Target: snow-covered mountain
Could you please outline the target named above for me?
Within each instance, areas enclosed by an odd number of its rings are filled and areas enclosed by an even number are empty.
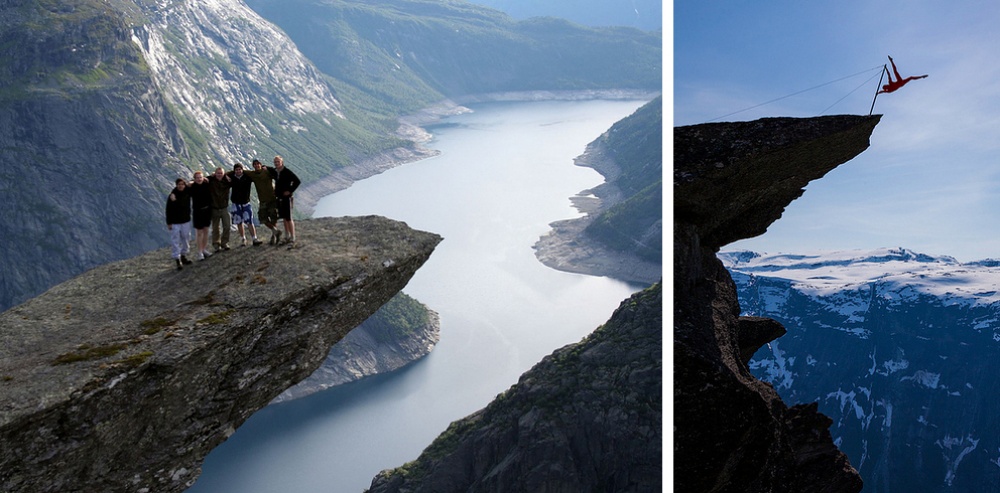
[[[830,432],[865,480],[864,492],[935,491],[1000,491],[1000,263],[995,259],[963,264],[950,257],[935,257],[899,248],[795,255],[771,255],[743,251],[718,254],[737,284],[742,315],[766,316],[781,322],[789,332],[758,351],[749,365],[757,377],[771,383],[788,404],[818,402],[820,411],[834,419]]]

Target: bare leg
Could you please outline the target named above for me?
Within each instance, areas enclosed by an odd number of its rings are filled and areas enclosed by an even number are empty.
[[[893,72],[897,81],[903,80],[897,69],[892,58],[890,55],[889,59],[893,69]],[[891,78],[890,81],[891,83]]]

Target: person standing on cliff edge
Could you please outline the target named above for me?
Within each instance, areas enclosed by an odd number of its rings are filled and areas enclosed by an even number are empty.
[[[216,252],[230,249],[229,243],[231,232],[231,215],[229,210],[231,181],[223,168],[217,167],[214,173],[207,177],[212,202],[211,213],[212,242]]]
[[[197,255],[198,260],[203,260],[212,254],[208,251],[208,238],[212,215],[212,197],[209,185],[202,171],[196,171],[193,176],[193,181],[188,186],[190,192],[192,203],[192,221],[195,232]]]
[[[889,60],[892,65],[893,73],[889,75],[889,80],[888,84],[883,85],[881,90],[876,94],[889,93],[894,92],[910,81],[913,80],[929,77],[927,74],[919,76],[911,76],[904,79],[899,73],[891,56],[888,56]],[[894,74],[896,78],[895,82],[892,78],[892,74]]]
[[[166,221],[171,241],[172,257],[175,261],[178,270],[183,269],[183,265],[188,265],[192,263],[186,256],[189,251],[189,247],[191,228],[191,196],[187,186],[187,181],[179,177],[175,182],[175,187],[169,195],[166,205]]]
[[[275,193],[277,197],[278,205],[278,215],[283,221],[283,225],[286,235],[284,243],[294,243],[295,239],[295,226],[292,218],[293,202],[293,194],[300,184],[300,180],[291,170],[284,166],[283,159],[280,155],[274,157],[275,183]]]
[[[258,217],[261,223],[267,227],[271,232],[271,237],[268,244],[276,245],[280,238],[280,233],[277,229],[278,212],[277,211],[277,200],[274,189],[274,176],[275,170],[270,167],[263,166],[259,160],[255,159],[252,162],[253,170],[248,170],[244,172],[250,177],[254,184],[257,194],[259,204],[258,213]]]
[[[234,164],[233,171],[226,173],[231,183],[231,214],[232,224],[236,225],[241,239],[241,246],[247,246],[247,233],[249,233],[254,247],[263,243],[257,237],[256,229],[253,223],[253,213],[250,203],[250,193],[253,182],[249,175],[244,172],[243,165],[238,162]]]

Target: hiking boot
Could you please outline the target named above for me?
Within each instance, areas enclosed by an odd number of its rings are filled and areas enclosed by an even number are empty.
[[[269,245],[275,245],[276,243],[276,238],[275,231],[271,231],[271,236],[269,241]]]
[[[281,235],[282,235],[281,231],[276,230],[275,233],[275,244],[281,244]]]
[[[181,255],[180,259],[181,263],[185,265],[189,265],[193,263],[192,261],[188,259],[185,255]]]
[[[182,270],[183,268],[182,261],[179,259],[175,259],[176,265],[177,270]]]
[[[247,246],[247,241],[246,237],[242,237],[241,239],[241,243],[240,247],[244,247]]]
[[[229,251],[230,250],[230,246],[228,244],[226,245],[222,245],[221,250],[225,251]]]
[[[263,242],[257,238],[255,236],[252,240],[252,245],[254,246],[258,246],[262,244]]]

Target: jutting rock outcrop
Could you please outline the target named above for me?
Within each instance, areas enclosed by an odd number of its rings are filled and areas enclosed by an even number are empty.
[[[675,484],[678,492],[858,492],[863,486],[859,475],[833,443],[829,431],[831,420],[817,411],[816,403],[788,407],[769,384],[757,380],[748,370],[747,361],[759,347],[783,334],[785,329],[773,319],[741,317],[734,281],[716,256],[722,245],[762,234],[804,190],[805,185],[866,150],[879,117],[843,115],[811,118],[769,118],[750,122],[706,124],[674,128],[674,362]]]
[[[204,455],[224,440],[255,411],[264,406],[285,389],[312,373],[327,355],[331,346],[401,290],[442,238],[411,229],[402,223],[373,216],[360,218],[331,218],[300,221],[295,248],[266,246],[241,248],[221,253],[176,271],[165,248],[90,270],[0,315],[0,490],[8,492],[32,491],[179,492],[196,480]]]

